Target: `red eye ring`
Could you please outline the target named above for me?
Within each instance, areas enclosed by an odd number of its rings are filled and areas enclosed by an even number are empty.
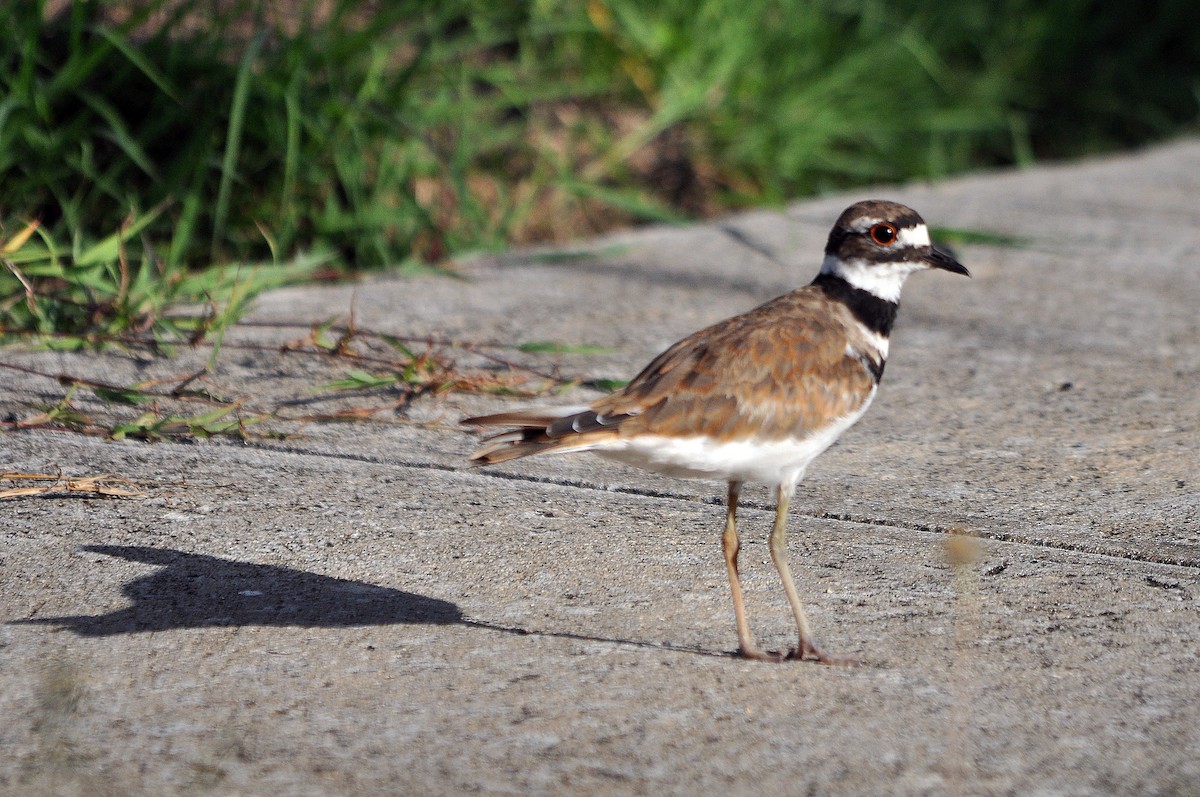
[[[872,240],[877,244],[881,246],[891,246],[897,239],[897,231],[895,227],[888,223],[877,223],[870,228],[869,233]]]

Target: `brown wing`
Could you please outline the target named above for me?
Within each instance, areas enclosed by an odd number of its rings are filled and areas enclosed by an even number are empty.
[[[750,435],[765,440],[807,436],[837,418],[857,411],[869,396],[876,382],[859,358],[847,353],[848,343],[863,347],[858,328],[846,308],[814,291],[802,289],[687,337],[659,356],[623,390],[591,405],[598,421],[618,425],[621,436],[638,433],[685,435],[703,433],[721,439]]]
[[[517,427],[488,438],[470,460],[485,465],[540,453],[590,449],[638,433],[686,435],[705,434],[722,440],[742,436],[766,439],[801,438],[862,407],[876,381],[860,359],[848,354],[848,346],[864,352],[868,345],[846,307],[816,291],[801,289],[684,338],[654,359],[623,390],[603,398],[581,411],[542,409],[519,410],[463,420],[465,424]]]

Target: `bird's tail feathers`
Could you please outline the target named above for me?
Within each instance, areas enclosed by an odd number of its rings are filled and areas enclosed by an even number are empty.
[[[504,426],[513,427],[484,439],[481,446],[468,459],[476,466],[490,465],[541,453],[566,453],[590,450],[615,437],[616,429],[605,429],[580,433],[569,431],[572,424],[562,422],[591,412],[588,406],[524,409],[468,418],[460,422],[466,426]]]

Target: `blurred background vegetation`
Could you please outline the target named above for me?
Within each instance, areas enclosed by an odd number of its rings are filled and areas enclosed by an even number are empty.
[[[620,0],[534,0],[524,3],[475,0],[257,0],[4,2],[0,18],[0,335],[140,331],[171,337],[201,334],[217,321],[173,318],[168,310],[182,302],[222,303],[229,318],[256,289],[321,273],[440,264],[466,251],[573,238],[633,222],[689,219],[861,184],[947,175],[969,169],[1077,157],[1195,130],[1200,113],[1200,29],[1191,0],[1153,0],[1140,4],[1079,0]]]

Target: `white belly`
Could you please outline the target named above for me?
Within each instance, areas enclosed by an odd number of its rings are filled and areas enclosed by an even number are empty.
[[[644,435],[620,440],[591,450],[603,457],[673,477],[744,482],[762,482],[770,484],[795,484],[803,475],[809,464],[865,413],[869,400],[853,415],[843,417],[819,431],[804,438],[778,441],[719,441],[703,436],[675,437]]]

